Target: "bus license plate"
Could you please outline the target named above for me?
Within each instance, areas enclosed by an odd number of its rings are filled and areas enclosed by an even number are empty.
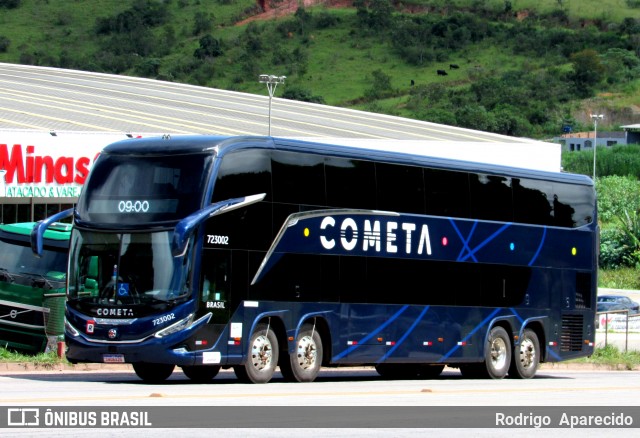
[[[106,363],[125,363],[125,359],[123,354],[106,354],[104,355],[103,356],[103,362]]]

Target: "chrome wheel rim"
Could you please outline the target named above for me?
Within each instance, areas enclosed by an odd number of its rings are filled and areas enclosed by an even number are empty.
[[[305,370],[314,367],[316,363],[317,355],[317,349],[316,345],[311,336],[304,336],[299,340],[297,350],[297,362],[300,367]]]
[[[519,351],[520,355],[520,363],[524,369],[530,368],[534,365],[536,357],[535,345],[529,338],[525,338],[521,343]]]
[[[272,348],[271,344],[268,339],[266,335],[260,335],[254,340],[251,351],[252,363],[253,366],[256,370],[261,371],[265,369],[270,368],[272,361]]]
[[[491,360],[493,365],[495,369],[499,369],[503,368],[506,364],[507,360],[507,350],[505,341],[501,338],[497,338],[492,340],[491,347]]]

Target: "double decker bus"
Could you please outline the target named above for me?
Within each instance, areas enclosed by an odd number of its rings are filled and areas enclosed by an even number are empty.
[[[41,258],[34,257],[30,244],[30,235],[35,223],[31,222],[0,224],[0,347],[27,353],[40,353],[45,351],[48,346],[55,346],[59,336],[64,335],[64,318],[66,294],[66,278],[69,240],[71,233],[71,224],[59,223],[51,224],[43,237],[43,246]]]
[[[52,216],[34,229],[32,244],[36,253],[40,248],[39,236],[50,222],[72,214],[74,225],[70,244],[66,317],[67,359],[72,362],[130,363],[141,379],[155,383],[169,377],[178,365],[189,379],[208,382],[223,368],[232,368],[240,381],[268,383],[278,368],[286,381],[313,382],[322,366],[373,365],[383,377],[426,378],[438,376],[446,365],[459,368],[464,376],[531,378],[541,362],[553,362],[589,355],[593,352],[598,234],[593,180],[585,176],[496,166],[402,153],[267,137],[183,136],[128,140],[108,145],[96,160],[75,209]]]

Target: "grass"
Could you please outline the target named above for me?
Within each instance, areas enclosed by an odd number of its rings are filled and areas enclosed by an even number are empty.
[[[609,345],[602,348],[597,348],[592,356],[568,361],[568,363],[585,363],[599,365],[605,365],[615,367],[622,365],[628,370],[632,370],[640,366],[640,351],[636,350],[630,350],[626,352],[623,352],[613,345]]]
[[[0,363],[22,363],[27,362],[37,366],[45,368],[60,364],[68,364],[66,358],[59,358],[55,351],[33,355],[29,355],[2,348],[0,348]]]
[[[633,268],[621,268],[613,270],[606,270],[600,269],[598,273],[598,287],[617,289],[640,290],[640,270]]]

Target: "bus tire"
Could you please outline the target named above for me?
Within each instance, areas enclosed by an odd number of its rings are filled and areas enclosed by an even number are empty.
[[[176,365],[170,364],[142,363],[133,363],[133,368],[137,376],[147,383],[161,383],[170,377]]]
[[[216,365],[217,366],[183,366],[182,369],[183,373],[192,381],[202,383],[210,381],[216,377],[221,367]]]
[[[385,378],[394,380],[399,379],[414,379],[417,375],[416,369],[412,365],[394,364],[382,363],[375,366],[376,372],[381,376]]]
[[[436,378],[440,375],[444,368],[444,365],[434,364],[393,364],[382,363],[375,366],[376,371],[384,378],[399,380],[418,379],[429,379]]]
[[[472,364],[459,365],[459,369],[463,378],[468,379],[474,379],[487,378],[488,376],[485,363],[474,363]]]
[[[282,358],[280,365],[280,370],[285,380],[293,382],[311,382],[315,380],[320,370],[323,358],[323,350],[321,337],[313,325],[305,324],[301,328],[297,336],[294,353]]]
[[[491,329],[485,351],[485,365],[487,376],[494,379],[501,379],[505,377],[509,371],[511,359],[511,342],[506,330],[499,325]]]
[[[424,379],[433,379],[439,377],[444,369],[444,365],[436,365],[438,364],[430,365],[423,364],[419,366],[419,378]]]
[[[525,329],[518,345],[514,348],[512,361],[509,371],[509,376],[513,378],[524,379],[532,378],[536,374],[539,363],[540,355],[540,344],[536,333],[530,329]]]
[[[243,366],[238,366],[234,367],[234,371],[239,380],[249,383],[266,383],[270,381],[274,374],[278,361],[278,342],[275,334],[268,325],[260,323],[256,327],[250,338],[247,363]]]

